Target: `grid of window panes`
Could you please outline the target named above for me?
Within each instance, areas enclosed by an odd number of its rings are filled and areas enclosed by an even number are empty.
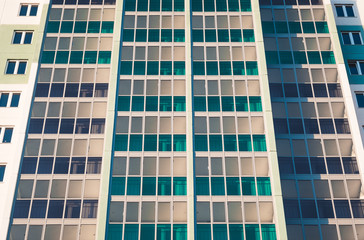
[[[187,202],[186,117],[185,40],[185,24],[184,1],[177,0],[171,1],[145,1],[125,1],[125,13],[122,25],[121,67],[118,93],[113,165],[112,172],[107,239],[122,239],[129,240],[134,239],[187,240]]]
[[[17,197],[14,205],[13,222],[10,231],[10,239],[95,239],[102,160],[110,67],[109,65],[111,56],[113,24],[115,8],[113,0],[104,5],[96,4],[92,0],[92,7],[84,1],[66,1],[64,6],[62,1],[54,1],[50,9],[38,78],[22,164]],[[60,26],[60,31],[56,30],[55,26]],[[82,28],[88,31],[76,30]]]
[[[337,68],[332,50],[332,43],[328,30],[325,9],[320,1],[307,0],[291,1],[277,1],[261,0],[260,4],[271,97],[283,196],[288,235],[288,239],[361,239],[360,234],[364,225],[357,223],[355,218],[362,218],[362,202],[359,198],[361,183],[346,112]]]
[[[197,239],[276,239],[269,168],[266,143],[256,51],[253,20],[250,1],[208,1],[192,1],[192,24],[193,58],[192,68],[193,72],[194,126],[195,149],[196,153],[195,164],[195,182],[197,199],[196,206],[196,219],[197,225],[195,231]],[[229,12],[223,15],[218,12]]]

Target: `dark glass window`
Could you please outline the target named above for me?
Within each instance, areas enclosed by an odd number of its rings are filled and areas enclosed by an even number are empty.
[[[64,206],[64,200],[51,200],[49,201],[48,214],[48,218],[62,218]]]
[[[284,210],[286,218],[300,218],[300,211],[299,207],[298,200],[284,200]]]
[[[293,162],[291,157],[278,157],[279,167],[280,173],[283,174],[292,174],[294,173],[293,166]]]
[[[13,217],[14,218],[28,218],[29,211],[30,205],[30,200],[16,200],[14,208]]]
[[[33,200],[32,204],[32,208],[30,218],[44,218],[46,213],[47,205],[47,200]]]
[[[342,169],[341,162],[339,157],[330,157],[326,158],[328,170],[330,174],[342,174]]]
[[[69,160],[71,160],[67,157],[57,157],[55,163],[54,174],[66,174],[68,173],[69,165]]]
[[[85,200],[83,203],[82,214],[82,218],[95,218],[97,217],[98,201],[96,200]]]
[[[52,157],[40,157],[39,161],[38,170],[38,174],[51,174],[52,172],[54,158]]]
[[[298,174],[310,174],[310,169],[308,161],[308,158],[304,157],[295,157],[294,160],[296,172]]]
[[[293,134],[302,134],[304,133],[302,119],[289,119],[290,133]]]
[[[87,134],[89,133],[90,123],[90,119],[77,119],[76,123],[75,134]],[[63,123],[63,120],[62,121]]]
[[[364,218],[364,202],[361,200],[351,200],[351,204],[354,217],[355,218]]]
[[[45,119],[31,119],[30,122],[29,126],[28,133],[32,134],[35,133],[33,134],[39,133],[37,134],[42,133],[43,126],[44,120]]]
[[[60,133],[63,134],[72,134],[74,129],[74,121],[76,120],[72,119],[63,119],[61,120]]]
[[[24,174],[34,174],[36,170],[37,161],[37,157],[24,157],[23,160],[22,164],[22,168],[21,173]]]
[[[282,84],[278,83],[271,83],[269,84],[270,88],[270,91],[271,97],[283,97],[283,91]]]
[[[274,129],[276,134],[288,134],[288,129],[287,120],[285,118],[283,119],[274,118]]]
[[[331,119],[320,119],[319,122],[320,122],[321,132],[323,134],[335,134],[335,132],[333,122]]]
[[[66,87],[65,96],[66,97],[78,97],[79,84],[77,83],[67,83]]]
[[[51,134],[56,133],[58,132],[59,120],[60,119],[46,119],[46,121],[44,131],[45,134]]]
[[[311,164],[312,174],[326,174],[326,168],[324,158],[320,157],[311,157],[310,160]]]
[[[355,157],[343,157],[342,160],[345,172],[345,174],[358,174],[359,172],[359,171],[356,159]]]
[[[322,218],[334,218],[334,215],[333,208],[331,200],[317,200],[318,209],[319,213],[319,217]]]
[[[347,119],[335,119],[334,122],[335,122],[336,130],[338,134],[350,134],[350,127]]]
[[[92,97],[93,95],[94,84],[81,84],[80,97]]]
[[[51,86],[51,90],[50,97],[63,97],[64,88],[64,84],[57,83],[53,83]]]
[[[91,128],[91,133],[94,134],[103,134],[105,130],[105,119],[92,119]]]
[[[84,157],[73,157],[71,163],[70,175],[71,174],[84,174],[85,168],[86,158]]]
[[[100,157],[89,157],[87,161],[87,166],[86,173],[89,174],[99,174],[101,171],[101,166],[102,158]]]
[[[301,200],[301,207],[302,217],[305,218],[317,218],[317,215],[315,201],[313,200]]]
[[[347,200],[334,200],[335,210],[337,219],[338,218],[351,218],[351,214],[350,210],[349,203]]]
[[[319,132],[318,124],[316,119],[304,119],[305,129],[307,134],[318,134]]]
[[[66,205],[66,209],[64,215],[65,218],[79,218],[80,216],[81,204],[81,200],[67,200]]]
[[[299,87],[300,97],[313,97],[313,93],[312,91],[311,84],[299,84]]]

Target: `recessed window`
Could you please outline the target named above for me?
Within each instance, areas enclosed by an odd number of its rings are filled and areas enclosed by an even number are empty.
[[[350,4],[346,5],[335,5],[336,12],[338,17],[355,17],[353,7],[353,5],[349,5]]]
[[[8,60],[6,68],[6,74],[25,74],[27,63],[26,61],[22,60]]]
[[[356,92],[355,95],[356,93],[356,97],[358,105],[359,108],[363,108],[364,106],[364,92]]]
[[[31,44],[33,35],[33,32],[21,31],[15,31],[14,34],[12,42],[14,44]]]
[[[2,182],[4,178],[5,170],[5,166],[1,165],[0,166],[0,182]]]
[[[345,45],[361,45],[363,44],[361,36],[361,33],[358,31],[354,31],[356,32],[341,32],[342,36],[343,42]]]
[[[20,98],[20,93],[2,92],[0,92],[0,107],[18,107]]]
[[[13,128],[11,127],[0,127],[0,143],[10,143],[11,141],[13,132]]]
[[[351,75],[364,75],[364,60],[352,60],[348,62],[349,68]]]
[[[38,9],[38,5],[26,4],[21,4],[20,9],[19,16],[36,16],[37,14]]]

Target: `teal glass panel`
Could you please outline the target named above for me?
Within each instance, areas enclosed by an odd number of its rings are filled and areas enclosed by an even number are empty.
[[[196,237],[197,240],[211,240],[211,228],[210,224],[197,224],[196,233],[197,236]]]
[[[262,236],[262,240],[275,240],[277,239],[276,235],[275,226],[274,224],[262,224],[261,227]]]
[[[221,97],[222,107],[222,111],[234,111],[234,100],[233,96],[223,96]]]
[[[158,110],[163,111],[172,111],[172,97],[170,96],[161,96],[160,99],[160,109]]]
[[[323,64],[333,64],[337,63],[335,61],[335,57],[333,52],[331,51],[323,51],[321,52]]]
[[[248,111],[248,101],[246,96],[237,96],[235,97],[236,107],[236,111]]]
[[[144,151],[157,151],[157,135],[144,135]]]
[[[249,75],[258,75],[258,67],[257,62],[246,62],[246,74]]]
[[[194,110],[197,111],[206,111],[206,97],[194,97]]]
[[[110,64],[111,60],[111,51],[100,51],[99,53],[98,64]]]
[[[219,62],[220,68],[220,75],[231,75],[232,71],[231,70],[231,62],[229,61],[230,62],[224,61],[226,62],[221,61]]]
[[[132,111],[144,111],[144,97],[142,96],[133,96],[132,99]]]
[[[287,23],[286,21],[282,22],[284,21],[280,22],[282,21],[276,21],[275,23],[276,33],[288,33],[288,28]]]
[[[208,42],[216,42],[216,30],[209,29],[211,30],[205,30],[205,41]],[[205,1],[206,3],[206,0]]]
[[[184,0],[174,0],[174,11],[180,12],[184,11]]]
[[[148,0],[138,0],[137,3],[137,11],[148,11]]]
[[[312,64],[321,64],[321,62],[320,55],[318,51],[309,51],[307,52],[309,63]]]
[[[172,42],[172,29],[162,29],[161,32],[161,42]]]
[[[159,29],[149,29],[148,34],[148,42],[159,42]]]
[[[140,195],[140,189],[141,181],[140,177],[128,177],[127,184],[127,195]]]
[[[154,235],[155,237],[155,225],[153,224],[141,224],[141,228],[140,239],[147,240],[155,240]]]
[[[271,34],[275,33],[274,30],[274,26],[273,22],[266,22],[262,21],[262,29],[264,34]]]
[[[207,177],[196,177],[196,195],[209,195],[209,178]]]
[[[225,195],[225,191],[224,178],[222,177],[211,177],[211,195]]]
[[[148,10],[153,11],[160,11],[160,0],[150,0],[150,9]]]
[[[186,135],[174,135],[173,138],[173,151],[186,151]]]
[[[120,75],[131,75],[132,73],[132,61],[121,61],[120,71]]]
[[[124,29],[123,32],[123,41],[126,42],[134,42],[134,29]]]
[[[257,96],[251,96],[253,97],[249,97],[249,101],[250,102],[249,104],[251,113],[252,112],[261,112],[262,110],[262,108],[261,97]]]
[[[158,224],[157,227],[157,240],[171,240],[171,225],[169,224]]]
[[[118,96],[118,104],[117,111],[129,111],[130,109],[130,96]]]
[[[186,195],[187,193],[187,186],[186,177],[174,177],[173,180],[173,195],[177,196]]]
[[[77,21],[75,22],[74,33],[86,33],[87,25],[87,21]]]
[[[161,64],[160,71],[160,75],[172,75],[172,62],[170,61],[161,61],[160,66]]]
[[[172,64],[174,64],[174,70],[173,74],[176,75],[185,75],[185,62],[181,61],[176,61]]]
[[[209,96],[208,99],[208,111],[212,112],[213,111],[220,111],[220,100],[218,96]]]
[[[122,239],[122,233],[123,225],[121,224],[109,224],[108,227],[107,240],[115,240]]]
[[[327,22],[315,22],[316,26],[317,33],[329,33],[329,31],[328,27]]]
[[[128,135],[115,135],[115,151],[127,151],[128,141]]]
[[[156,96],[146,96],[146,111],[158,111],[158,97]]]
[[[240,29],[230,29],[231,41],[232,42],[242,42],[242,34]]]
[[[255,182],[254,177],[243,177],[241,178],[242,184],[242,194],[245,195],[256,195],[256,193]]]
[[[172,0],[162,0],[162,11],[172,11]]]
[[[159,135],[159,151],[171,151],[172,147],[172,140],[171,135]]]
[[[215,5],[214,0],[204,0],[204,11],[207,12],[214,12],[215,10]]]
[[[250,0],[240,0],[241,10],[241,11],[245,12],[250,11],[248,12],[252,11],[251,7],[251,3]]]
[[[202,10],[202,0],[192,0],[192,11],[201,12]]]
[[[158,177],[158,195],[171,195],[171,178],[169,177]]]
[[[144,61],[134,61],[134,75],[145,75],[145,68],[146,62]]]
[[[90,21],[88,25],[88,31],[86,32],[91,33],[98,33],[100,32],[100,28],[101,24],[99,21]]]
[[[54,62],[55,55],[55,51],[43,51],[42,54],[41,63],[44,64],[53,64]]]
[[[245,75],[244,62],[237,61],[233,61],[233,74],[236,75]]]
[[[111,191],[111,195],[125,195],[125,177],[112,177]]]
[[[136,0],[126,0],[125,3],[125,11],[135,11],[136,7]]]
[[[255,42],[255,38],[254,31],[253,29],[244,29],[243,32],[243,36],[244,42]]]
[[[154,177],[143,177],[142,194],[143,195],[156,195],[156,178]]]
[[[257,183],[258,195],[264,196],[268,196],[272,195],[271,188],[270,180],[269,177],[257,177]]]
[[[224,150],[227,151],[237,151],[237,144],[236,135],[224,135]]]
[[[246,239],[249,240],[260,240],[260,238],[259,225],[257,224],[247,224],[245,225]]]
[[[226,12],[227,11],[227,7],[226,0],[216,0],[216,11],[222,11]]]
[[[49,21],[47,25],[47,33],[57,33],[59,32],[60,22],[58,21]]]
[[[279,52],[280,58],[280,63],[283,64],[293,64],[293,60],[291,51],[281,51]]]
[[[266,58],[267,64],[279,64],[278,52],[274,51],[267,51],[265,52],[266,54]]]
[[[109,21],[104,21],[103,23],[102,21],[101,32],[102,33],[113,33],[114,23],[115,22]]]
[[[229,42],[229,31],[226,29],[219,29],[218,32],[218,42]],[[221,1],[223,0],[219,0]]]
[[[240,185],[240,181],[238,177],[226,177],[226,183],[227,191],[227,195],[240,195],[241,193],[240,189],[241,189]]]
[[[209,135],[209,139],[210,151],[222,151],[222,136],[220,135]]]
[[[204,30],[192,30],[192,38],[193,42],[204,42],[203,31]]]
[[[97,51],[85,51],[84,58],[84,64],[96,64],[97,60]]]
[[[73,29],[73,21],[62,21],[60,33],[72,33]]]
[[[289,24],[289,29],[291,34],[295,34],[302,33],[301,25],[300,22],[291,22],[287,23]]]
[[[143,135],[130,135],[129,143],[130,141],[129,147],[129,151],[142,151],[142,149]]]
[[[238,141],[239,147],[239,151],[252,151],[251,138],[251,136],[249,135],[238,135]]]
[[[159,62],[157,61],[148,61],[147,64],[147,75],[158,75],[159,73]]]
[[[183,29],[175,29],[174,32],[174,42],[185,42],[185,30]]]
[[[193,61],[193,75],[205,75],[205,71],[204,62],[201,62]]]
[[[187,224],[173,224],[173,240],[187,240]]]
[[[228,7],[230,12],[236,12],[240,11],[239,6],[239,1],[237,0],[228,0]]]
[[[214,61],[213,62],[209,61],[207,62],[206,63],[206,74],[209,75],[218,75],[218,63]]]
[[[184,96],[174,96],[173,99],[173,110],[176,111],[185,111],[186,109],[186,101]]]
[[[229,239],[227,237],[227,225],[225,224],[213,224],[213,240],[225,240]]]
[[[315,27],[313,22],[302,22],[302,26],[304,34],[305,33],[315,33]]]
[[[195,151],[208,151],[207,136],[205,135],[195,135]]]
[[[294,54],[294,58],[295,64],[307,64],[307,62],[306,53],[303,51],[294,51],[293,54]]]
[[[138,42],[146,42],[147,38],[147,30],[145,29],[136,29],[136,37],[135,41]]]
[[[71,51],[71,54],[69,63],[72,64],[82,64],[83,56],[83,51]]]
[[[229,230],[230,240],[244,240],[244,228],[242,224],[229,224]]]

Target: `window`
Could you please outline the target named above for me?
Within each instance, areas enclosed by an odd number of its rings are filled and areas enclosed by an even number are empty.
[[[4,92],[0,92],[0,107],[18,107],[20,98],[20,93],[14,93]]]
[[[20,60],[8,60],[5,73],[8,74],[25,74],[27,63],[26,61]]]
[[[349,68],[351,75],[364,75],[364,61],[354,60],[349,60],[348,62]]]
[[[33,35],[33,32],[19,31],[15,31],[14,34],[12,42],[12,44],[31,44]]]
[[[7,166],[0,166],[0,182],[2,182],[4,178],[5,171],[5,167]]]
[[[335,5],[336,11],[338,17],[355,17],[353,9],[353,5]]]
[[[362,45],[363,43],[361,36],[361,33],[358,31],[354,32],[341,32],[342,36],[343,42],[345,45]]]
[[[11,141],[12,136],[13,132],[13,128],[11,127],[0,127],[0,143],[10,143]]]
[[[25,4],[21,4],[20,9],[19,16],[36,16],[37,14],[38,9],[38,5]]]

